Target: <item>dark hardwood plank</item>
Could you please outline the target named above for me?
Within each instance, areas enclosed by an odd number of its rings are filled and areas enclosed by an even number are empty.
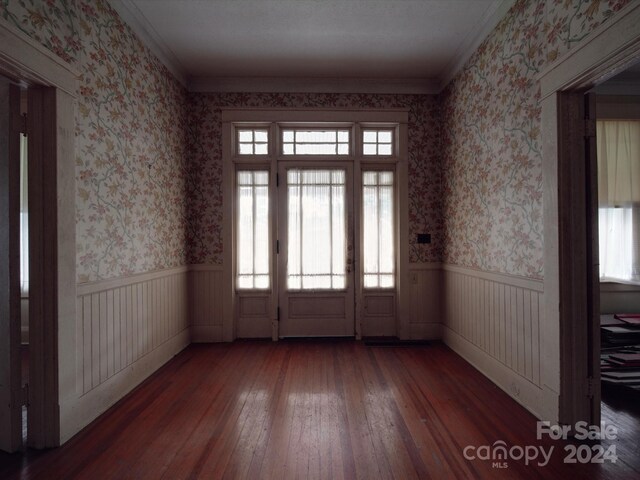
[[[63,447],[52,450],[0,455],[0,478],[42,479],[127,479],[171,479],[215,478],[278,479],[285,478],[330,479],[555,478],[629,479],[640,478],[640,409],[614,395],[604,395],[603,420],[616,426],[620,432],[618,440],[601,442],[605,448],[615,444],[619,458],[617,464],[591,465],[568,465],[563,463],[565,442],[536,439],[536,419],[455,353],[442,344],[405,347],[367,347],[356,341],[309,340],[276,342],[244,341],[228,344],[190,346]],[[509,445],[555,447],[550,463],[545,468],[510,460],[506,469],[495,469],[489,461],[464,459],[464,446],[492,445],[499,440]]]

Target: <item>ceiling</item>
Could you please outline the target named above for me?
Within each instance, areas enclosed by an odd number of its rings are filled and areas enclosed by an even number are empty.
[[[617,73],[612,77],[594,87],[591,91],[600,95],[629,95],[640,96],[640,61],[631,64],[622,71]]]
[[[294,78],[315,84],[332,82],[343,86],[359,84],[361,88],[375,88],[439,91],[452,77],[513,3],[513,0],[110,0],[113,6],[179,79],[193,90],[225,90],[228,86],[241,84],[250,92],[252,82],[275,89],[278,84],[289,84],[286,88],[290,91]]]

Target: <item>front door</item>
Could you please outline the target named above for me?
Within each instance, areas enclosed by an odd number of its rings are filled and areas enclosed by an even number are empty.
[[[285,161],[279,163],[278,224],[279,249],[278,258],[280,337],[321,336],[353,336],[355,332],[354,318],[353,219],[353,164],[345,162],[302,163]]]

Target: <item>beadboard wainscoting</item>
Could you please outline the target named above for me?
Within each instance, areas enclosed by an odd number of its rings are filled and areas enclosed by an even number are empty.
[[[188,281],[189,267],[183,266],[158,271],[77,285],[76,326],[76,364],[75,395],[71,395],[61,406],[62,424],[68,426],[63,436],[68,438],[99,415],[189,344],[190,340],[189,322]]]
[[[451,348],[467,360],[526,408],[539,418],[542,392],[540,351],[540,318],[544,301],[543,281],[450,265],[443,265],[444,303],[443,340]]]
[[[442,283],[442,263],[415,263],[409,264],[409,305],[405,307],[409,317],[408,334],[409,339],[440,339],[442,335],[442,296],[443,292]]]
[[[223,341],[223,314],[224,270],[222,265],[190,265],[189,280],[189,290],[191,333],[191,341],[195,343],[218,342]]]

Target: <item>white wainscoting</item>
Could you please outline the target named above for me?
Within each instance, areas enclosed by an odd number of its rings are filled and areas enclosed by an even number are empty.
[[[543,281],[444,264],[444,304],[443,339],[446,344],[471,363],[521,404],[538,416],[541,403],[540,318],[544,301]]]
[[[189,344],[188,267],[184,266],[121,278],[77,285],[76,326],[76,392],[61,405],[61,424],[65,426],[62,435],[64,441],[103,412],[171,358]]]
[[[189,275],[189,299],[191,311],[191,341],[196,343],[205,342],[223,342],[223,313],[224,271],[222,265],[206,265],[191,265]]]
[[[442,263],[414,263],[409,265],[409,278],[410,304],[406,309],[409,315],[408,331],[409,339],[440,339],[442,335]]]

